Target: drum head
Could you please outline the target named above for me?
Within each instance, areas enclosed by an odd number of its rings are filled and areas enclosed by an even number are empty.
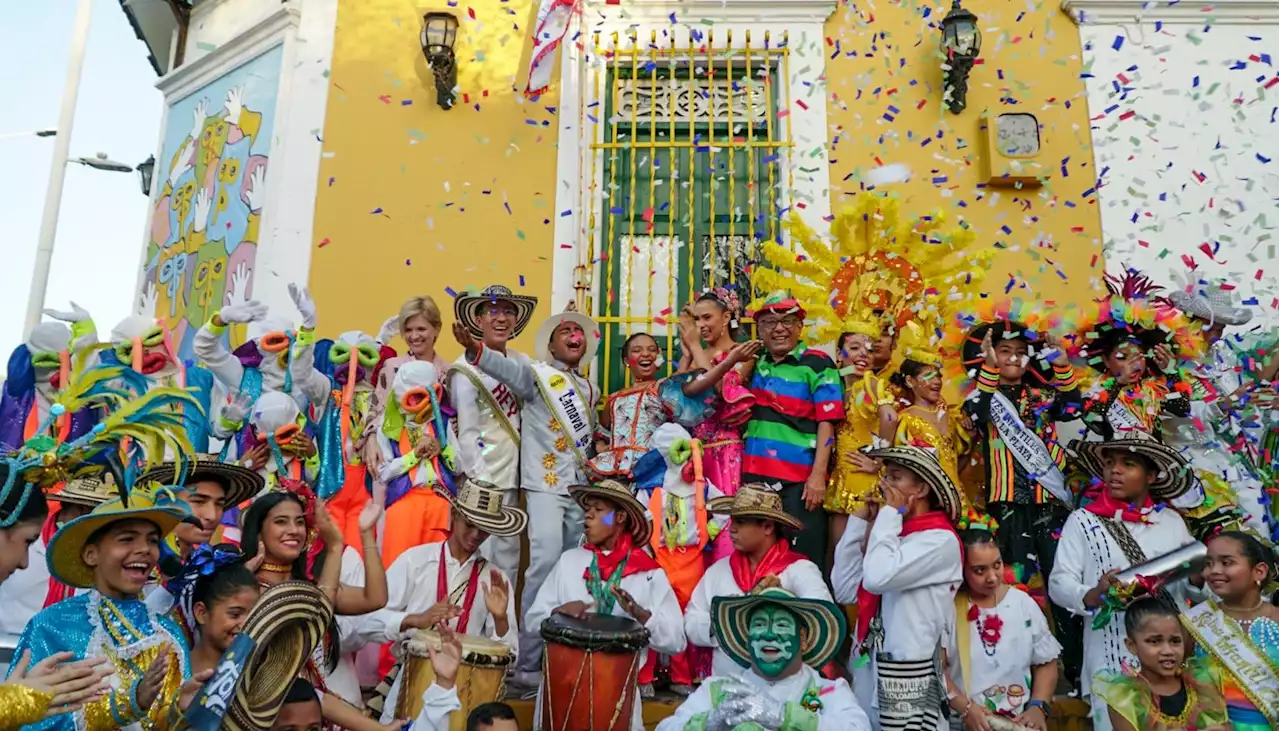
[[[546,641],[590,651],[633,653],[645,648],[649,642],[649,631],[634,620],[626,617],[589,615],[582,619],[576,619],[562,614],[554,613],[541,624],[541,636]]]
[[[511,651],[507,645],[487,638],[467,635],[457,635],[461,641],[464,662],[475,665],[505,665],[511,662]],[[439,633],[432,630],[416,630],[404,644],[408,655],[418,657],[428,657],[427,645],[437,650],[441,647],[442,641]]]

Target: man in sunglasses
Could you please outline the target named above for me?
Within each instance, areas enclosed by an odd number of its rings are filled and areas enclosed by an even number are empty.
[[[523,401],[520,451],[521,483],[529,519],[529,556],[522,597],[522,614],[527,613],[542,584],[564,552],[579,546],[584,512],[568,493],[569,486],[586,482],[585,462],[592,456],[598,390],[579,370],[595,356],[598,328],[591,319],[570,309],[550,318],[540,326],[535,337],[535,360],[509,358],[477,341],[462,323],[454,324],[455,339],[465,348],[464,358],[482,372],[507,385]],[[512,682],[526,688],[536,688],[541,656],[541,639],[537,625],[522,627],[518,672]]]
[[[232,442],[223,454],[226,459],[244,457],[250,437],[245,418],[264,393],[281,392],[293,398],[302,413],[312,405],[322,407],[330,397],[330,381],[314,365],[316,309],[307,289],[290,283],[289,292],[302,317],[300,329],[281,317],[269,317],[267,307],[254,300],[224,307],[199,330],[193,339],[193,352],[204,363],[232,397],[219,413],[211,413],[214,436]],[[233,352],[228,347],[226,333],[228,327],[235,324],[248,324],[250,340]]]

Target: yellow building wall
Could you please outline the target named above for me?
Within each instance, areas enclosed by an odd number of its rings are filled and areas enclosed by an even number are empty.
[[[1078,33],[1073,21],[1052,2],[1030,4],[996,0],[965,0],[964,6],[979,16],[982,39],[981,60],[970,73],[967,109],[955,116],[944,107],[938,25],[951,3],[842,3],[826,24],[829,145],[832,211],[850,204],[859,193],[862,173],[878,165],[900,163],[911,168],[911,180],[884,188],[908,202],[904,209],[921,215],[941,208],[953,222],[964,218],[977,233],[976,245],[1006,248],[995,260],[985,283],[987,290],[1002,294],[1013,277],[1015,294],[1059,307],[1088,302],[1102,287],[1101,226],[1094,186],[1095,176]],[[1043,156],[1053,171],[1052,179],[1041,188],[978,188],[981,165],[976,145],[983,108],[999,112],[1032,112],[1040,119]]]
[[[456,107],[447,112],[436,106],[434,84],[419,47],[422,7],[401,0],[340,0],[316,206],[310,283],[328,335],[354,328],[373,332],[411,293],[432,295],[452,322],[450,293],[498,282],[541,299],[535,322],[550,313],[557,146],[558,86],[534,104],[513,90],[527,64],[535,5],[531,0],[481,0],[452,9],[461,19],[456,46],[460,93]],[[1101,237],[1079,37],[1072,20],[1049,2],[1031,7],[1002,0],[968,0],[983,32],[982,60],[971,73],[967,110],[956,116],[944,109],[937,26],[948,6],[907,3],[841,3],[826,25],[828,124],[832,211],[855,200],[862,173],[881,164],[906,163],[913,179],[888,187],[919,214],[941,208],[975,228],[979,246],[1002,247],[986,283],[989,291],[1021,293],[1057,307],[1086,303],[1101,288]],[[1053,178],[1041,188],[979,188],[978,125],[984,109],[1034,112],[1042,124],[1041,139]],[[458,351],[447,332],[441,336],[441,352],[449,358]],[[530,353],[532,327],[515,344]]]
[[[453,319],[450,293],[500,283],[541,300],[533,325],[514,345],[523,352],[532,352],[531,337],[537,323],[550,312],[557,132],[555,91],[531,104],[512,88],[528,57],[529,31],[537,5],[529,0],[481,0],[449,9],[461,18],[456,43],[459,95],[455,107],[447,111],[437,107],[434,81],[420,48],[422,13],[433,8],[404,0],[340,0],[315,213],[310,285],[327,336],[358,328],[375,335],[383,319],[396,313],[404,299],[417,293],[432,296],[443,311],[446,330]],[[440,336],[441,353],[450,359],[460,351],[447,331]]]

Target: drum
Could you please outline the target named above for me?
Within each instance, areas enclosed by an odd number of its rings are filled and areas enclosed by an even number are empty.
[[[632,619],[612,616],[589,616],[581,620],[558,614],[553,614],[541,624],[541,635],[544,641],[544,676],[541,702],[543,731],[628,731],[637,694],[637,678],[641,663],[641,652],[649,643],[649,631]]]
[[[485,703],[501,700],[504,693],[506,669],[513,659],[507,645],[480,637],[459,635],[462,646],[462,660],[455,683],[462,710],[451,714],[450,731],[464,731],[469,711]],[[405,644],[400,686],[395,707],[395,718],[416,719],[422,707],[422,695],[436,677],[427,650],[428,643],[437,650],[442,646],[438,632],[418,629]]]

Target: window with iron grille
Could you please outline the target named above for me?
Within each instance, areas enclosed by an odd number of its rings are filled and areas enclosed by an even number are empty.
[[[657,340],[668,361],[660,376],[671,373],[680,355],[677,321],[681,309],[705,289],[716,286],[735,287],[744,306],[751,300],[750,273],[758,258],[759,242],[779,239],[780,192],[786,188],[780,160],[789,144],[789,128],[777,118],[780,70],[785,64],[786,48],[747,49],[711,52],[645,47],[598,51],[613,62],[598,69],[604,141],[593,146],[602,158],[602,187],[597,196],[601,210],[597,222],[602,251],[594,313],[601,327],[602,342],[596,368],[606,394],[629,384],[620,346],[632,333],[647,332]]]

